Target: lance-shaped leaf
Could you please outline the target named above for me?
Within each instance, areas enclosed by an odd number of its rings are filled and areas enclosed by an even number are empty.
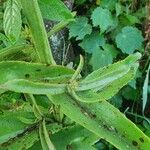
[[[80,101],[86,102],[84,101],[87,99],[87,102],[92,102],[92,98],[94,103],[95,102],[97,98],[97,101],[104,100],[106,100],[110,98],[115,95],[118,91],[132,79],[133,79],[136,73],[138,66],[138,61],[141,56],[139,53],[137,53],[129,56],[124,60],[108,66],[97,70],[92,73],[79,83],[78,91],[90,90],[91,89],[94,93],[95,91],[95,101],[94,99],[94,95],[90,94],[85,91],[85,92],[77,92],[76,94],[80,97]],[[89,99],[88,100],[88,95],[90,95],[91,98]],[[84,96],[85,95],[86,92],[87,94],[87,97]],[[83,96],[84,98],[82,100],[82,94]]]
[[[13,150],[30,149],[28,148],[34,149],[31,147],[36,146],[38,146],[35,144],[39,144],[38,147],[42,149],[40,144],[38,130],[37,131],[37,126],[32,126],[34,127],[28,129],[30,130],[23,133],[25,134],[20,134],[20,135],[18,138],[17,136],[12,139],[14,140],[9,140],[4,143],[3,142],[0,146],[0,150]],[[57,132],[62,129],[62,127],[59,123],[59,125],[56,123],[52,123],[47,126],[47,127],[49,131],[50,131],[52,135],[56,132]],[[37,147],[36,148],[37,150]]]
[[[52,142],[50,141],[48,133],[46,127],[45,120],[43,120],[39,127],[39,131],[40,139],[43,150],[55,150],[55,148]]]
[[[134,124],[129,120],[122,114],[120,113],[118,109],[117,109],[106,101],[102,101],[101,103],[95,103],[87,104],[77,101],[70,96],[66,94],[60,94],[58,95],[47,95],[52,102],[57,106],[60,106],[62,111],[70,118],[81,125],[97,135],[97,136],[101,137],[112,144],[117,148],[122,150],[126,150],[130,149],[134,150],[143,149],[141,150],[149,149],[150,141],[150,140],[141,130],[137,128],[135,124]]]
[[[1,89],[11,90],[17,92],[31,93],[36,94],[40,94],[57,93],[61,92],[61,93],[65,91],[65,85],[72,76],[74,72],[74,70],[70,69],[60,66],[49,66],[41,64],[21,62],[0,62],[0,79],[1,77],[0,85]]]

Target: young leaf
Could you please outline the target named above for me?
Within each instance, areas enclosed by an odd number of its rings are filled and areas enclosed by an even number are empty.
[[[74,16],[73,15],[61,0],[38,0],[39,5],[44,19],[47,19],[57,21],[62,21],[70,19],[73,19]]]
[[[76,37],[76,40],[80,40],[84,38],[86,36],[84,35],[91,34],[92,30],[92,26],[89,24],[88,23],[88,18],[84,17],[78,17],[77,19],[76,17],[76,22],[71,23],[69,26],[69,35],[70,39],[72,37]]]
[[[97,7],[93,12],[91,18],[94,26],[99,26],[101,30],[102,33],[106,31],[109,27],[113,26],[114,23],[113,22],[112,16],[110,11],[108,9],[104,9],[100,7]]]
[[[116,37],[116,39],[117,47],[121,49],[123,53],[131,54],[136,50],[141,48],[142,44],[142,43],[144,40],[142,36],[141,31],[140,32],[137,28],[133,27],[127,26],[123,28],[121,33],[119,33]]]
[[[21,14],[20,12],[21,8],[20,4],[18,0],[8,0],[6,4],[6,8],[4,12],[4,16],[3,19],[4,17],[3,24],[4,30],[6,35],[12,43],[14,43],[18,40],[21,30],[22,21],[21,20]]]

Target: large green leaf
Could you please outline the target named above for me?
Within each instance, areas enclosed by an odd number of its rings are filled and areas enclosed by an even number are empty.
[[[20,4],[18,0],[8,0],[6,4],[6,8],[4,12],[4,16],[3,19],[4,17],[3,23],[4,29],[6,36],[11,40],[9,41],[16,42],[18,40],[21,30],[22,21],[21,20],[21,14],[20,12],[21,8]]]
[[[65,94],[59,94],[61,95],[56,95],[54,96],[48,95],[49,99],[57,106],[60,106],[62,111],[70,118],[89,130],[94,133],[98,136],[101,137],[115,146],[119,149],[124,150],[130,149],[134,150],[143,149],[141,150],[149,149],[150,141],[150,139],[141,131],[130,121],[114,107],[106,101],[104,101],[100,103],[95,103],[89,104],[81,103],[70,97],[69,95]]]
[[[61,0],[38,0],[39,5],[43,16],[43,18],[56,21],[63,21],[69,19],[73,19],[73,15]]]
[[[2,89],[15,91],[16,92],[20,92],[38,94],[45,94],[50,92],[50,89],[54,89],[52,90],[53,92],[55,91],[56,93],[60,91],[60,92],[65,90],[65,85],[72,76],[74,72],[74,70],[66,68],[62,66],[49,66],[41,64],[21,62],[1,62],[0,65],[0,69],[1,75],[0,73],[1,82],[0,80],[1,87]]]
[[[62,93],[67,92],[67,86],[69,86],[69,81],[74,74],[74,70],[59,66],[55,65],[56,66],[48,66],[40,64],[29,63],[21,62],[0,62],[0,70],[1,74],[0,75],[1,79],[0,84],[2,89],[9,90],[17,92],[29,93],[34,94],[58,94]],[[134,76],[138,66],[137,62],[141,55],[139,53],[131,55],[125,59],[125,60],[109,66],[107,68],[103,68],[95,71],[86,77],[83,81],[79,81],[76,87],[77,94],[80,101],[89,102],[93,102],[97,101],[111,98],[115,94],[117,93],[119,89],[129,82]],[[81,91],[85,91],[88,90],[92,90],[95,92],[99,92],[98,94],[89,92],[78,92]],[[24,68],[24,70],[21,69]]]
[[[142,36],[141,30],[140,32],[137,28],[128,26],[126,27],[124,27],[121,32],[122,33],[119,33],[116,37],[116,39],[117,47],[121,49],[123,53],[131,54],[136,50],[141,48],[143,40],[144,40]]]
[[[119,90],[131,80],[133,79],[136,73],[138,66],[138,59],[142,56],[138,53],[131,55],[124,60],[108,66],[103,68],[101,68],[95,71],[90,74],[83,80],[79,83],[79,88],[82,92],[82,89],[93,89],[93,91],[97,92],[100,97],[101,100],[106,100],[110,98],[116,94]]]

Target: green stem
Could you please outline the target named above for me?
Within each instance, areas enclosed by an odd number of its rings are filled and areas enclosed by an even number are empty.
[[[74,19],[70,19],[66,21],[62,21],[54,26],[51,30],[47,33],[48,37],[52,36],[53,34],[59,31],[65,27],[71,22],[75,20]]]
[[[36,48],[39,59],[39,60],[41,63],[50,64],[55,64],[54,58],[53,58],[51,49],[50,48],[48,40],[46,31],[44,25],[41,13],[38,4],[37,0],[20,0],[22,5],[23,11],[28,21],[29,25],[31,29],[32,35],[34,40],[35,48]]]

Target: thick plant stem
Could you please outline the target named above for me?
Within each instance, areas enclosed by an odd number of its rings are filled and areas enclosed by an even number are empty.
[[[20,0],[22,5],[23,11],[28,21],[29,25],[31,29],[32,35],[34,40],[35,48],[36,48],[39,59],[39,60],[41,63],[50,64],[55,64],[54,57],[53,59],[51,48],[50,48],[48,40],[46,31],[44,25],[42,17],[38,4],[37,0]]]

